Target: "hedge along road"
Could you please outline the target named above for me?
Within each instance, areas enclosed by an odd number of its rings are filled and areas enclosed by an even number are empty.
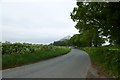
[[[2,77],[5,78],[86,78],[88,70],[89,70],[91,64],[90,59],[88,55],[88,54],[83,51],[76,49],[72,49],[71,52],[65,55],[58,57],[43,61],[41,61],[37,63],[32,64],[23,66],[22,67],[18,67],[4,70],[3,71]]]

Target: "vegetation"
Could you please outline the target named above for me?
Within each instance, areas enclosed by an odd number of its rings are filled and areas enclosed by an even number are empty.
[[[120,67],[120,63],[119,65],[120,60],[119,55],[120,57],[120,49],[116,48],[101,47],[97,48],[93,47],[87,47],[83,48],[80,48],[84,50],[90,55],[92,62],[98,66],[105,72],[109,75],[113,77],[120,77],[120,72],[119,74],[120,70],[118,68]]]
[[[119,61],[120,63],[120,58],[119,60],[120,54],[120,34],[120,22],[119,24],[120,18],[120,2],[89,2],[77,2],[77,7],[74,7],[74,8],[70,15],[72,20],[77,23],[75,26],[75,28],[79,30],[79,34],[75,34],[70,40],[72,46],[82,47],[82,49],[84,49],[90,55],[92,62],[96,64],[100,67],[107,73],[112,76],[116,77],[120,77],[120,71],[118,71],[120,66]],[[103,47],[102,44],[106,42],[106,41],[110,43],[110,47]]]
[[[107,3],[103,2],[102,3],[98,2],[86,3],[81,2],[77,2],[77,7],[74,7],[72,14],[71,12],[71,17],[74,22],[78,22],[77,23],[75,27],[77,29],[78,29],[81,35],[80,38],[81,36],[83,37],[85,36],[84,40],[88,39],[86,40],[89,42],[89,46],[94,46],[96,47],[103,43],[104,38],[109,41],[112,45],[118,45],[119,47],[120,43],[120,22],[119,24],[120,18],[120,14],[119,16],[120,12],[120,2],[116,2],[112,3],[112,2]]]
[[[85,33],[85,34],[75,34],[73,37],[71,37],[70,42],[72,46],[77,46],[77,47],[86,47],[87,46],[88,47],[88,46],[91,47],[93,45],[91,44],[91,36],[87,36],[87,35],[89,35],[89,33]],[[101,46],[103,42],[104,43],[104,40],[99,39],[99,43],[97,43],[97,46]],[[87,36],[87,37],[86,36]]]
[[[0,41],[0,71],[2,68],[2,45]]]
[[[68,39],[64,39],[66,40],[62,40],[56,41],[50,44],[50,45],[59,46],[70,46],[71,45]]]
[[[18,43],[13,43],[15,44],[9,43],[3,43],[2,46],[2,68],[4,69],[13,67],[22,65],[31,63],[47,59],[54,57],[56,57],[67,53],[71,50],[70,49],[66,47],[62,47],[58,46],[56,48],[56,46],[40,45],[30,44],[22,43],[24,44]]]

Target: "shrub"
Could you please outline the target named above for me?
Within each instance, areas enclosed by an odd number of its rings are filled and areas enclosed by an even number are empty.
[[[13,43],[15,44],[8,43],[4,43],[2,47],[2,68],[4,69],[8,68],[22,65],[31,63],[47,59],[58,56],[68,53],[70,50],[68,47],[61,47],[57,46],[59,47],[54,46],[42,45],[37,45],[27,44]]]
[[[84,50],[89,54],[93,63],[97,65],[102,69],[108,74],[111,76],[116,77],[120,77],[120,73],[118,72],[120,72],[118,68],[120,67],[119,61],[120,63],[120,57],[119,59],[120,55],[120,49],[116,48],[118,49],[112,49],[105,47],[101,47],[97,48],[93,47],[89,48],[91,47],[87,47],[85,48],[81,48]]]

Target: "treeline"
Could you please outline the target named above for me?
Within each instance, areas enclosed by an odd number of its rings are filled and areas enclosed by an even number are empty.
[[[89,47],[93,46],[93,42],[92,45],[90,39],[89,41],[90,38],[85,36],[84,34],[84,36],[81,34],[76,34],[69,39],[61,40],[55,41],[52,43],[48,45],[61,46],[68,46],[81,47]],[[101,39],[101,41],[100,39],[98,44],[97,42],[97,46],[95,44],[96,47],[100,46],[102,46],[102,45],[105,41],[105,39]],[[94,43],[95,43],[95,42],[94,41]]]
[[[55,41],[49,45],[60,46],[71,46],[70,40],[68,39],[63,39],[65,40],[61,40]]]
[[[77,7],[74,7],[73,11],[71,12],[71,16],[70,14],[72,20],[77,23],[75,26],[76,29],[78,29],[80,34],[77,34],[72,37],[72,44],[79,46],[91,46],[89,47],[93,46],[97,47],[102,45],[105,41],[107,41],[112,45],[120,46],[120,21],[119,23],[120,19],[120,2],[107,2],[109,3],[103,2],[95,2],[89,3],[77,2]]]
[[[77,7],[74,7],[74,8],[70,15],[72,20],[75,22],[76,22],[75,28],[79,30],[79,34],[75,34],[70,40],[71,44],[74,46],[76,46],[81,49],[86,51],[89,54],[93,64],[97,65],[100,68],[109,75],[116,78],[120,79],[120,72],[119,68],[120,66],[119,61],[120,63],[120,29],[120,2],[89,2],[91,3],[85,2],[78,2],[76,3]],[[108,46],[104,47],[102,46],[106,41],[110,43]]]

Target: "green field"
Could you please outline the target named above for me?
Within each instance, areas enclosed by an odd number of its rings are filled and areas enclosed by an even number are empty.
[[[104,72],[110,76],[113,77],[117,77],[115,78],[120,77],[120,72],[119,74],[120,70],[119,72],[120,64],[119,65],[120,59],[120,57],[119,59],[120,53],[120,49],[116,48],[101,47],[97,48],[93,47],[86,47],[81,49],[83,49],[84,50],[88,53],[91,59],[92,63],[96,65],[104,71],[102,72]]]
[[[10,44],[3,43],[2,46],[2,69],[10,68],[23,65],[26,64],[28,64],[36,62],[43,60],[44,60],[55,57],[66,54],[70,51],[70,48],[66,47],[55,46],[41,45],[26,44],[14,43],[15,44],[8,43]]]

